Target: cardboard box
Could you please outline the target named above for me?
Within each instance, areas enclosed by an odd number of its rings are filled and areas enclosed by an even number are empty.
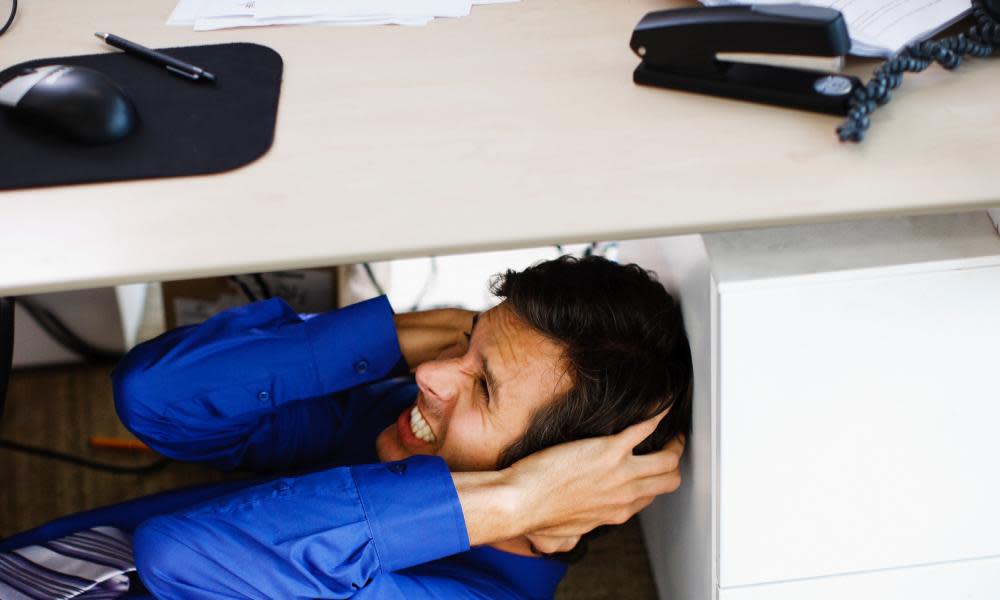
[[[281,297],[296,311],[302,313],[317,313],[337,308],[338,267],[329,267],[320,269],[281,271],[261,274],[259,280],[254,275],[244,275],[166,282],[162,284],[163,303],[165,315],[165,323],[168,329],[201,322],[222,311],[251,302],[250,296],[264,299],[268,290],[274,297]]]

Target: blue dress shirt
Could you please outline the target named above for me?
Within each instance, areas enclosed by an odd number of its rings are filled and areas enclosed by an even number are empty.
[[[417,456],[395,463],[378,463],[373,440],[416,398],[412,378],[390,378],[405,371],[388,302],[382,297],[322,315],[300,316],[277,298],[227,311],[198,325],[175,329],[130,351],[113,373],[116,407],[125,425],[155,450],[172,458],[283,475],[176,490],[67,517],[0,542],[0,551],[41,542],[95,525],[111,525],[134,532],[134,549],[139,575],[152,593],[162,600],[345,598],[370,599],[551,598],[566,568],[558,562],[509,554],[486,547],[470,548],[462,510],[448,467],[439,457]]]

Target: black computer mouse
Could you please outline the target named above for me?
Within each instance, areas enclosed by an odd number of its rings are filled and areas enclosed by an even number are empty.
[[[138,124],[138,115],[132,102],[120,87],[108,77],[97,71],[79,66],[49,65],[28,69],[0,86],[0,105],[18,117],[57,131],[70,138],[88,144],[102,144],[117,141],[129,135]]]

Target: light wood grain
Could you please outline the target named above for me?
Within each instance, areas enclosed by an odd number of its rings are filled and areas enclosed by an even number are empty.
[[[974,60],[953,74],[935,68],[909,79],[892,103],[877,113],[871,137],[863,145],[842,145],[834,138],[835,117],[635,86],[630,77],[637,60],[627,47],[631,28],[648,11],[688,3],[645,0],[526,0],[517,4],[475,7],[469,17],[416,28],[283,27],[203,33],[163,25],[174,0],[23,3],[17,23],[2,40],[4,65],[38,57],[103,51],[91,32],[110,31],[155,47],[249,40],[274,47],[285,59],[285,73],[274,147],[260,161],[228,174],[0,193],[0,293],[11,294],[474,250],[834,220],[893,214],[953,211],[1000,204],[1000,172],[993,156],[1000,131],[1000,80],[996,61]],[[852,67],[861,74],[872,67],[868,62]]]

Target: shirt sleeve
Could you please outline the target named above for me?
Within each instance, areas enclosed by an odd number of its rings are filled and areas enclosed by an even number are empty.
[[[113,382],[116,407],[123,424],[155,450],[175,459],[209,462],[224,468],[240,466],[249,454],[259,457],[281,456],[284,462],[267,467],[286,468],[289,462],[324,453],[345,412],[337,398],[328,396],[387,377],[404,367],[390,307],[384,296],[334,311],[302,318],[280,299],[271,299],[220,313],[200,324],[176,329],[134,348],[113,371]]]
[[[354,595],[354,600],[526,600],[528,597],[520,593],[501,578],[489,572],[468,570],[461,572],[457,570],[446,575],[434,574],[390,573],[380,577]]]
[[[235,597],[256,599],[349,598],[390,573],[468,550],[469,542],[457,493],[446,465],[439,457],[417,456],[398,462],[335,468],[303,476],[282,478],[243,490],[174,514],[157,517],[142,524],[134,534],[134,551],[138,573],[149,590],[159,599],[212,600]]]

